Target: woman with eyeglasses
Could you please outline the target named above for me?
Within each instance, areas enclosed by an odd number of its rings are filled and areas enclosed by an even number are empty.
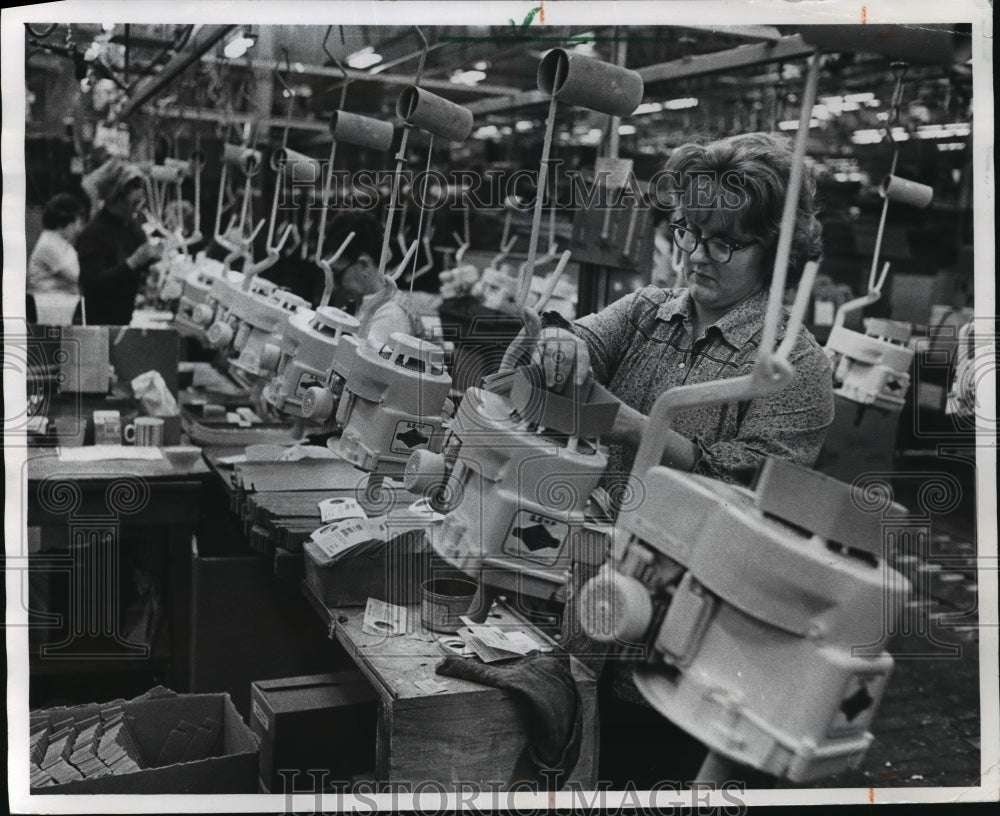
[[[682,252],[685,287],[670,289],[648,286],[572,324],[543,328],[535,350],[535,361],[544,368],[549,387],[560,389],[572,378],[581,383],[590,372],[623,402],[613,434],[606,483],[612,512],[616,512],[647,417],[656,398],[670,387],[746,375],[753,368],[760,342],[791,161],[790,144],[781,137],[755,132],[704,144],[686,144],[674,150],[664,168],[676,207],[669,227],[672,240]],[[789,359],[795,372],[792,382],[774,394],[741,402],[679,411],[668,434],[664,464],[730,482],[747,483],[764,457],[775,456],[808,466],[813,465],[833,416],[832,379],[825,354],[811,334],[802,328]],[[814,183],[807,177],[800,194],[787,286],[795,286],[806,261],[821,256],[821,228],[815,217]],[[783,312],[777,337],[780,341],[788,315]]]

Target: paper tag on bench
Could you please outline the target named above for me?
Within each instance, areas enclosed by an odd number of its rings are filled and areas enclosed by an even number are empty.
[[[347,519],[359,518],[364,519],[368,516],[356,499],[352,497],[335,497],[318,502],[322,522],[327,523]]]

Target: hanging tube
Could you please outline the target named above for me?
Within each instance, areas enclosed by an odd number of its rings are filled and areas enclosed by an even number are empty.
[[[923,209],[927,208],[931,202],[934,192],[932,187],[912,181],[893,175],[887,175],[879,187],[879,193],[885,200],[911,205]]]
[[[394,129],[392,124],[381,120],[341,110],[331,113],[330,128],[331,134],[336,141],[383,151],[390,149],[393,137]]]
[[[562,103],[574,105],[618,117],[630,116],[640,104],[643,94],[643,81],[638,72],[560,49],[553,49],[540,62],[537,74],[537,87],[548,96]]]
[[[466,108],[416,86],[407,86],[402,92],[396,103],[397,116],[408,124],[415,126],[447,141],[454,142],[463,142],[471,132],[473,121],[473,113]]]
[[[314,183],[320,178],[321,168],[320,161],[314,158],[285,147],[281,147],[274,150],[271,155],[270,162],[272,170],[276,172],[283,171],[288,172],[290,167],[293,173],[292,177],[294,181],[302,183]]]
[[[223,162],[230,165],[235,165],[240,167],[244,174],[249,176],[255,175],[260,171],[262,164],[261,155],[260,151],[251,149],[241,146],[230,144],[225,144],[223,154]]]

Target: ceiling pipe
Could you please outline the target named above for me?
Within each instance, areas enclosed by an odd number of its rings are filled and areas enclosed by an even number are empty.
[[[422,88],[452,91],[456,93],[477,93],[487,96],[509,97],[520,93],[520,88],[479,83],[471,86],[454,83],[449,80],[433,79],[424,77],[420,84]],[[409,86],[414,84],[414,74],[372,73],[346,68],[348,78],[353,81],[363,81],[391,85]],[[345,77],[337,68],[313,65],[303,65],[301,74],[314,76],[329,77],[341,80]],[[274,69],[277,64],[274,60],[255,60],[253,67],[254,72],[266,73]],[[203,63],[211,65],[220,64],[230,64],[228,60],[208,55],[201,59]]]
[[[233,25],[221,25],[219,26],[205,26],[193,35],[187,48],[173,57],[159,74],[140,84],[123,106],[111,118],[112,122],[126,120],[145,104],[171,85],[179,76],[211,49],[237,26]]]

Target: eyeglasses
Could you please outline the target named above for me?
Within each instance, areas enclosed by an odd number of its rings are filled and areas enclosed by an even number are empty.
[[[673,223],[669,225],[674,241],[681,250],[690,253],[695,251],[699,243],[704,245],[710,258],[717,263],[724,264],[729,262],[734,252],[761,242],[754,240],[740,244],[731,243],[717,238],[706,239],[702,236],[684,225]]]

